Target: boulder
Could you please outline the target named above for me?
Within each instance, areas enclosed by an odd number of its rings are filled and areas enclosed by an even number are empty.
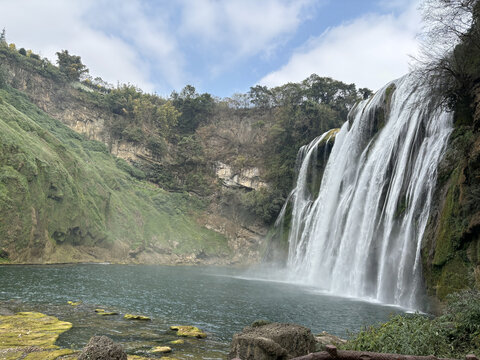
[[[300,325],[276,323],[267,323],[263,325],[244,328],[242,332],[234,335],[233,337],[229,359],[239,358],[243,360],[278,360],[289,359],[305,355],[315,351],[315,339],[310,330]]]
[[[325,350],[327,345],[333,345],[338,346],[346,343],[347,341],[336,336],[323,331],[322,333],[315,335],[316,347],[316,351],[323,351]]]
[[[78,360],[127,360],[127,355],[124,350],[122,346],[114,343],[111,339],[105,336],[93,336],[89,341],[78,358]]]

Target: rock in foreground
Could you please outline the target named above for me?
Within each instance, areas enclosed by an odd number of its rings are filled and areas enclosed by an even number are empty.
[[[89,341],[78,358],[78,360],[127,360],[127,355],[124,350],[122,346],[114,343],[111,339],[105,336],[93,336]]]
[[[243,360],[267,360],[288,359],[309,354],[315,351],[315,340],[310,329],[304,327],[299,325],[275,323],[271,323],[260,326],[244,328],[242,332],[234,335],[231,346],[231,351],[228,358],[230,359],[239,358]]]

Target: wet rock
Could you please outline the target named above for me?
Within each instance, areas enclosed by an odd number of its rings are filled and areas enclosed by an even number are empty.
[[[124,350],[122,346],[114,343],[111,339],[105,336],[93,336],[89,341],[78,358],[78,360],[127,360],[127,355]]]
[[[234,335],[231,346],[231,351],[228,358],[230,359],[239,358],[243,360],[283,360],[305,355],[315,351],[315,341],[314,337],[309,329],[299,325],[275,323],[268,324],[244,328],[242,332]]]
[[[178,336],[186,337],[205,338],[207,337],[207,334],[198,328],[193,326],[171,326],[170,329],[176,331]]]
[[[327,345],[333,345],[337,346],[346,343],[347,341],[336,336],[323,331],[322,333],[315,335],[316,347],[316,351],[324,351]]]

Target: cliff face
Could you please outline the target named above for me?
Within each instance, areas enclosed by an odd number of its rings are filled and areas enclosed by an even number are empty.
[[[91,90],[79,84],[75,86],[64,84],[39,74],[34,70],[29,69],[7,58],[3,60],[8,70],[8,83],[18,90],[27,94],[32,102],[51,117],[59,120],[77,132],[84,135],[90,140],[96,140],[107,144],[113,154],[126,160],[137,160],[150,155],[144,147],[116,139],[111,136],[105,127],[106,122],[115,122],[120,116],[113,113],[107,109],[97,106],[92,106],[92,102],[86,99],[85,92]]]
[[[158,159],[143,146],[116,139],[109,133],[107,125],[119,120],[122,116],[114,113],[107,108],[93,104],[87,93],[90,89],[78,84],[63,83],[39,74],[35,69],[30,69],[6,57],[1,64],[7,68],[7,83],[29,96],[29,100],[53,118],[57,119],[89,140],[94,140],[104,143],[110,153],[129,162],[139,164],[144,163],[162,166],[171,161],[171,155],[167,154],[164,159]],[[198,137],[207,150],[208,164],[218,164],[210,179],[216,191],[208,197],[200,200],[208,205],[194,214],[195,222],[207,232],[216,232],[227,238],[228,262],[243,263],[257,261],[260,255],[260,248],[266,229],[262,223],[247,213],[239,213],[236,209],[237,204],[229,202],[224,196],[225,191],[241,192],[250,191],[267,186],[261,178],[261,170],[251,165],[240,164],[230,157],[219,155],[228,153],[223,143],[213,147],[210,141],[212,137],[205,128],[198,130]],[[29,238],[31,243],[38,235],[42,239],[37,241],[41,249],[21,258],[13,256],[14,261],[30,261],[37,258],[41,261],[71,261],[61,256],[38,256],[45,253],[50,240],[54,240],[51,251],[55,252],[64,237],[73,238],[79,236],[90,239],[89,244],[94,247],[108,237],[104,234],[82,227],[80,233],[73,224],[61,230],[48,232],[42,224],[36,225],[38,215],[33,204],[21,213],[28,214],[29,219],[20,221],[18,228],[36,235],[12,233],[8,244],[13,244],[14,237]],[[203,254],[202,245],[203,241],[199,241],[199,246],[193,244],[192,253],[179,251],[176,239],[172,243],[157,246],[153,240],[153,248],[149,248],[150,234],[145,241],[139,239],[122,241],[122,236],[118,231],[110,240],[122,245],[121,256],[112,256],[122,261],[171,262],[209,262],[194,255]],[[92,201],[102,218],[99,222],[103,227],[109,218],[107,207],[109,192],[107,191],[104,199]],[[70,178],[71,184],[55,184],[50,188],[65,194],[65,190],[83,179]],[[82,218],[81,213],[73,216],[71,211],[60,204],[51,207],[61,215]],[[69,198],[62,202],[77,210],[79,198]],[[12,255],[17,253],[10,245],[2,245],[8,252]],[[159,237],[165,236],[165,230],[158,227]],[[32,243],[24,246],[33,249],[38,248]],[[174,145],[168,144],[169,150],[175,152]],[[218,258],[212,262],[226,262]],[[80,245],[68,240],[69,245]],[[79,190],[73,193],[81,194],[84,190]],[[207,258],[211,258],[212,254],[207,252]],[[45,174],[52,174],[49,169]]]
[[[428,294],[443,300],[448,294],[465,288],[480,288],[480,131],[480,84],[473,88],[471,96],[472,98],[471,109],[456,109],[454,130],[450,138],[446,154],[438,169],[438,183],[434,198],[436,202],[431,214],[424,239],[423,246],[424,272]]]

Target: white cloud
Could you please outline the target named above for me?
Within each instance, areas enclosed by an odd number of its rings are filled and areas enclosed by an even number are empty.
[[[222,49],[228,49],[229,56],[236,58],[253,55],[260,53],[267,53],[277,46],[281,41],[285,41],[285,37],[294,32],[302,21],[308,16],[308,9],[314,6],[314,0],[302,0],[298,1],[288,0],[231,0],[227,1],[205,0],[199,0],[193,1],[183,0],[182,23],[181,30],[184,36],[193,36],[199,38],[203,45],[212,48],[222,45]]]
[[[271,87],[291,82],[301,81],[313,73],[323,76],[328,76],[349,83],[355,83],[360,87],[368,87],[376,90],[389,81],[408,72],[409,55],[415,55],[418,50],[416,35],[420,29],[420,16],[417,9],[417,1],[410,1],[408,7],[404,7],[403,12],[396,16],[392,14],[368,14],[352,21],[326,30],[320,37],[311,40],[304,46],[292,55],[287,64],[262,78],[258,83]]]
[[[164,78],[166,88],[170,89],[180,84],[183,79],[182,57],[173,38],[166,35],[168,31],[159,23],[151,21],[146,9],[141,8],[139,1],[51,0],[47,1],[33,0],[0,0],[0,28],[5,26],[7,33],[7,41],[16,43],[18,47],[30,48],[55,62],[56,58],[55,52],[66,49],[73,54],[80,55],[93,76],[100,76],[105,80],[115,84],[119,81],[125,83],[132,83],[147,91],[154,91],[156,87],[151,80],[151,71],[158,71]],[[149,63],[143,53],[147,53],[155,59],[155,63]],[[121,29],[131,37],[125,36],[117,29]]]

